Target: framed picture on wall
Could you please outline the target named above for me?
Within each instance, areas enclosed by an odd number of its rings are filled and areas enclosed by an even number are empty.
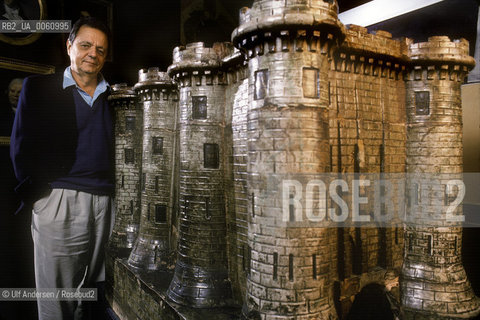
[[[22,20],[45,20],[47,16],[46,0],[0,0],[0,21],[11,20],[17,21]],[[32,43],[38,39],[41,35],[41,33],[0,33],[0,41],[2,41],[14,45],[27,45]]]
[[[1,116],[0,123],[0,145],[10,145],[10,139],[9,135],[13,121],[14,114],[22,84],[24,78],[33,74],[50,74],[55,72],[55,67],[53,66],[4,57],[0,57],[0,112]]]

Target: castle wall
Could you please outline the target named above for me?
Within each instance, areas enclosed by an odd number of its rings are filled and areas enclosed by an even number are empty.
[[[210,49],[199,42],[176,48],[169,72],[180,88],[178,125],[179,131],[178,167],[170,170],[180,176],[165,193],[169,201],[178,202],[178,230],[172,217],[161,235],[167,241],[178,234],[177,260],[174,274],[165,298],[184,308],[216,308],[243,302],[242,316],[251,319],[346,319],[360,290],[373,283],[384,287],[396,313],[401,299],[407,319],[459,318],[477,315],[479,307],[461,263],[461,225],[444,223],[432,215],[405,225],[399,216],[416,216],[417,211],[435,207],[434,199],[419,209],[412,207],[412,194],[418,193],[417,200],[424,197],[418,184],[404,173],[453,173],[455,179],[461,179],[462,163],[460,85],[472,64],[465,41],[450,42],[447,38],[433,37],[427,43],[415,44],[409,39],[394,40],[385,30],[370,35],[365,28],[354,26],[345,27],[337,20],[337,2],[318,0],[256,0],[251,9],[241,9],[239,26],[231,35],[238,52],[228,44],[216,44]],[[360,215],[367,217],[395,211],[397,218],[384,224],[377,221],[355,226],[350,219],[343,225],[333,224],[329,218],[317,220],[319,214],[336,206],[330,198],[324,201],[317,196],[323,185],[336,177],[345,180],[350,188],[354,179],[386,179],[392,181],[395,195],[390,204],[369,202],[360,206]],[[156,176],[164,170],[147,159],[143,170]],[[376,189],[360,186],[360,196],[374,200]],[[148,158],[149,136],[144,134],[144,159]],[[350,189],[342,196],[347,203],[353,203]],[[147,181],[144,195],[156,187]],[[443,190],[432,190],[435,197],[447,193]],[[399,275],[402,283],[402,296],[397,288]],[[160,115],[151,113],[145,124]],[[424,226],[433,220],[437,225]],[[140,91],[142,98],[150,93]]]
[[[405,113],[405,87],[403,79],[405,48],[400,41],[391,39],[391,34],[380,30],[375,34],[369,34],[365,28],[349,25],[345,41],[336,52],[332,61],[329,76],[330,95],[329,122],[332,172],[351,173],[357,172],[360,179],[363,173],[377,174],[365,178],[377,177],[384,173],[391,179],[391,173],[402,173],[405,169],[405,144],[406,140]],[[375,223],[359,228],[346,226],[337,230],[338,254],[336,276],[339,280],[339,309],[342,316],[347,314],[355,295],[362,289],[360,275],[370,272],[379,267],[399,270],[403,259],[402,254],[403,244],[401,240],[403,232],[399,220],[380,228]],[[374,206],[372,201],[361,206],[361,215],[373,214]],[[364,195],[373,200],[373,187],[368,191],[364,191]],[[400,198],[394,202],[396,213],[400,208]],[[351,180],[353,175],[344,177]]]

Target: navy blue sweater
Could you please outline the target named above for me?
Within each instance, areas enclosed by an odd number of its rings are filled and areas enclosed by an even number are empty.
[[[112,195],[114,186],[112,169],[113,163],[112,145],[113,137],[113,120],[108,105],[105,93],[101,94],[95,101],[91,108],[74,88],[72,92],[74,99],[76,111],[76,117],[78,137],[76,151],[76,157],[70,172],[65,176],[59,178],[51,183],[51,188],[60,188],[77,190],[99,195]]]
[[[107,143],[104,139],[112,135],[112,110],[107,113],[106,92],[100,96],[96,106],[92,110],[83,100],[72,86],[62,89],[63,73],[48,75],[35,75],[26,78],[23,85],[12,132],[10,150],[12,161],[19,183],[15,189],[22,200],[22,205],[17,212],[23,208],[26,212],[30,211],[33,203],[48,191],[54,182],[68,183],[72,188],[86,190],[100,194],[113,193],[113,183],[114,171],[113,166],[114,148],[113,139]],[[97,136],[90,146],[88,141],[79,138],[79,134],[85,135],[88,129],[76,129],[86,123],[91,120]],[[88,109],[76,108],[78,98]],[[111,167],[106,169],[107,158],[105,154],[109,154]],[[100,148],[101,154],[90,158]],[[83,114],[88,117],[81,119],[76,119]],[[94,174],[99,174],[96,178],[92,178]],[[105,131],[99,130],[101,125]],[[93,161],[91,165],[87,163]]]

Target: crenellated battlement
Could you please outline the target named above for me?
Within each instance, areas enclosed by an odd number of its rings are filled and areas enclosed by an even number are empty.
[[[369,33],[367,29],[363,27],[355,25],[348,25],[345,40],[340,47],[339,51],[355,52],[359,54],[380,56],[398,60],[407,60],[407,44],[409,43],[409,39],[403,38],[399,40],[395,39],[392,39],[392,34],[386,31],[381,30],[371,33]]]
[[[380,30],[370,34],[367,29],[363,27],[355,25],[348,25],[345,40],[340,47],[336,48],[331,65],[331,69],[338,72],[379,77],[398,80],[403,79],[407,65],[407,44],[409,39],[404,38],[400,40],[392,39],[392,34],[386,31]]]
[[[168,74],[174,79],[186,76],[194,72],[198,72],[210,70],[214,70],[222,68],[223,64],[222,60],[226,57],[234,53],[234,47],[230,42],[214,43],[212,47],[205,47],[203,42],[189,43],[185,47],[183,46],[176,47],[173,51],[173,64],[168,69]]]
[[[125,83],[121,83],[112,85],[112,91],[108,98],[108,100],[113,107],[131,109],[137,109],[137,95],[135,91]]]
[[[475,61],[473,57],[469,56],[469,44],[467,40],[463,39],[451,41],[448,36],[436,36],[428,38],[428,42],[410,44],[408,48],[408,55],[414,65],[425,66],[441,64],[458,65],[464,66],[470,69],[474,67]]]
[[[170,86],[174,87],[175,85],[171,78],[169,76],[167,72],[161,72],[158,67],[151,67],[147,69],[140,69],[138,72],[138,82],[134,87],[134,90],[145,86],[154,85],[161,85]]]
[[[135,92],[132,87],[129,86],[125,83],[121,83],[119,84],[115,84],[111,86],[112,90],[112,92],[108,98],[109,101],[120,99],[131,99],[131,98],[135,99],[137,96]]]
[[[468,72],[475,66],[475,61],[473,57],[469,56],[469,44],[467,40],[463,39],[451,41],[447,36],[436,36],[428,38],[428,42],[418,43],[410,43],[408,46],[408,55],[410,60],[411,68],[405,80],[410,81],[448,80],[462,83]]]
[[[285,52],[309,52],[323,54],[321,55],[331,54],[333,49],[337,46],[335,34],[329,30],[323,31],[300,28],[300,29],[287,30],[287,29],[269,31],[259,34],[255,34],[245,38],[238,45],[245,51],[248,58],[252,58],[266,54]]]
[[[169,76],[166,72],[161,72],[158,67],[151,67],[151,68],[139,70],[138,75],[139,82],[135,84],[134,88],[137,92],[139,97],[140,102],[146,101],[157,100],[167,100],[171,99],[174,101],[178,101],[178,95],[177,86]]]
[[[338,19],[338,6],[336,1],[310,0],[298,0],[276,1],[260,0],[254,2],[252,8],[241,8],[240,13],[240,25],[232,34],[232,41],[236,46],[249,51],[249,56],[263,54],[263,47],[267,48],[268,53],[288,51],[292,48],[297,51],[308,50],[321,50],[317,46],[317,42],[320,38],[324,42],[341,42],[344,36],[345,28]],[[322,31],[321,35],[318,31]]]

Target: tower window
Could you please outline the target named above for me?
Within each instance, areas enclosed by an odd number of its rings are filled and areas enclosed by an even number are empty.
[[[218,144],[210,144],[206,143],[205,145],[204,143],[204,168],[217,169],[219,168],[219,148]]]
[[[255,86],[254,99],[257,100],[263,99],[266,97],[268,88],[269,72],[268,70],[260,70],[255,72]]]
[[[427,91],[418,91],[420,92],[415,92],[415,97],[416,115],[429,115],[430,113],[430,93]]]
[[[303,77],[302,81],[304,97],[309,98],[313,98],[318,99],[320,96],[320,87],[319,74],[319,70],[314,68],[303,68]]]
[[[205,96],[195,96],[193,97],[192,98],[192,115],[193,119],[207,119],[207,97]]]
[[[155,222],[158,223],[166,223],[167,221],[167,207],[164,205],[155,205]]]
[[[273,255],[273,280],[277,280],[278,276],[278,253],[275,252]]]
[[[294,280],[294,261],[293,261],[294,259],[293,254],[289,254],[289,280],[292,281]]]
[[[125,154],[125,162],[126,164],[130,163],[134,163],[134,150],[132,149],[126,149],[124,150]]]
[[[152,142],[152,153],[155,155],[162,155],[163,153],[163,138],[161,137],[153,137]]]
[[[134,131],[136,126],[135,127],[135,122],[136,118],[133,116],[126,116],[125,123],[125,127],[126,131]]]

